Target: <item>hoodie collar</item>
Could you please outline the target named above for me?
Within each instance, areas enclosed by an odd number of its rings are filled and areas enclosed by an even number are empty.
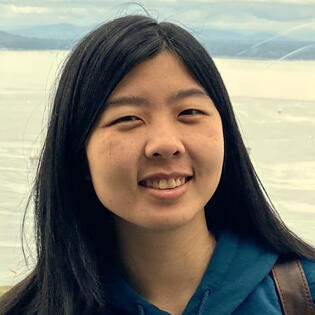
[[[217,243],[211,259],[204,275],[195,293],[188,303],[182,315],[186,315],[194,313],[199,315],[208,314],[231,314],[269,273],[277,259],[278,255],[267,249],[255,240],[240,236],[230,231],[226,230],[216,234]],[[117,269],[113,268],[110,273],[110,276],[104,284],[104,287],[109,303],[128,313],[140,315],[165,315],[170,313],[161,310],[144,299],[134,290],[129,286]]]
[[[207,302],[207,313],[212,314],[231,314],[255,289],[258,285],[269,273],[278,258],[278,254],[266,248],[258,241],[246,237],[242,237],[230,231],[224,231],[219,236],[218,242],[211,259],[207,270],[197,291],[211,288],[211,294]]]

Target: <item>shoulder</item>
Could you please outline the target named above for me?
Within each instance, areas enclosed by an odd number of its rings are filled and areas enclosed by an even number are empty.
[[[305,258],[302,258],[301,261],[302,266],[307,280],[310,288],[311,294],[313,298],[314,302],[315,300],[315,261],[310,260]]]

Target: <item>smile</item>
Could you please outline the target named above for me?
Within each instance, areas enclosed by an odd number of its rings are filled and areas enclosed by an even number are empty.
[[[189,181],[192,177],[191,176],[189,177],[183,177],[164,179],[150,179],[143,181],[141,181],[140,180],[139,185],[150,188],[158,189],[162,190],[163,189],[170,189],[184,185],[185,183]]]

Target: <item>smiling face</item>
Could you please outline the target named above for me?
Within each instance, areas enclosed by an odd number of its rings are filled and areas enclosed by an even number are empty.
[[[141,227],[152,229],[167,229],[186,224],[203,215],[204,207],[216,190],[220,179],[223,162],[224,148],[221,118],[216,108],[204,89],[188,72],[182,63],[170,53],[164,51],[156,56],[137,65],[125,76],[112,93],[107,101],[106,108],[99,118],[87,141],[86,150],[91,178],[96,193],[102,204],[124,222]]]

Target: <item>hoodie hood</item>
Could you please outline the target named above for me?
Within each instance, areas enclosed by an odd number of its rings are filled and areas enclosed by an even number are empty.
[[[242,237],[230,231],[225,230],[216,235],[217,243],[215,249],[205,273],[195,293],[187,304],[183,315],[194,314],[200,315],[213,314],[231,314],[255,289],[264,279],[269,274],[279,255],[271,251],[255,240]],[[104,288],[108,302],[123,313],[141,315],[164,315],[169,313],[161,310],[144,299],[129,286],[117,269],[114,268],[110,274],[110,278],[104,284]]]

